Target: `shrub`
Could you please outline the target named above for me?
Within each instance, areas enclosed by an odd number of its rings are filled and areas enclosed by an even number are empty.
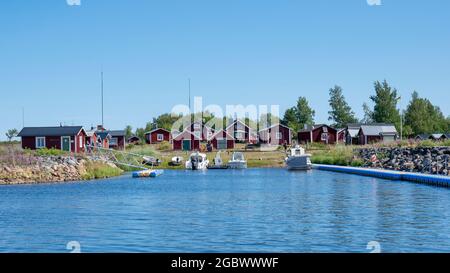
[[[121,169],[113,167],[105,163],[95,162],[89,162],[85,165],[86,169],[86,173],[83,175],[83,179],[87,180],[96,179],[107,178],[116,176],[121,175],[123,171]]]
[[[158,146],[158,150],[163,151],[167,151],[172,150],[172,146],[168,141],[165,141],[161,142]]]
[[[431,140],[423,140],[425,141],[421,141],[418,146],[421,147],[431,147],[440,146],[438,145],[437,144],[437,143]]]
[[[59,149],[51,148],[52,149],[42,148],[44,149],[39,149],[35,151],[35,154],[38,156],[58,156],[67,154],[68,153]]]

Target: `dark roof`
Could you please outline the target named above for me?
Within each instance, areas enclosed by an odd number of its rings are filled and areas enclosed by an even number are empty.
[[[308,125],[306,129],[303,129],[298,132],[309,132],[318,128],[323,127],[325,126],[335,130],[337,131],[338,130],[326,124],[316,124],[314,125]]]
[[[114,137],[120,136],[124,136],[126,135],[125,130],[110,130],[112,131],[108,131],[111,136]]]
[[[140,140],[141,139],[137,136],[132,136],[128,138],[127,141],[134,140],[132,139],[136,140]]]
[[[18,135],[20,137],[46,136],[73,136],[78,134],[83,128],[82,126],[59,126],[57,127],[24,127]]]
[[[103,140],[107,138],[111,138],[111,136],[109,132],[107,131],[97,131],[96,133],[99,138]]]
[[[145,133],[145,135],[154,133],[154,132],[162,130],[163,131],[170,133],[170,131],[166,129],[162,128],[158,128],[154,129]]]

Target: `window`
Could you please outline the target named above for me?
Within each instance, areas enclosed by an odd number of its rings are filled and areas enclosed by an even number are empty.
[[[193,133],[197,138],[201,138],[201,132],[199,131],[194,131]]]
[[[321,138],[322,141],[328,141],[328,133],[322,133]]]
[[[277,132],[276,134],[276,138],[277,140],[281,140],[283,137],[282,136],[282,132]]]
[[[118,140],[115,136],[114,138],[111,138],[110,141],[110,145],[114,146],[118,144]]]
[[[201,129],[201,125],[197,123],[196,122],[193,126],[194,130],[196,130]]]
[[[79,148],[83,148],[83,136],[79,136]]]
[[[240,132],[236,132],[235,134],[235,138],[238,139],[244,139],[244,133]]]
[[[47,147],[46,146],[46,144],[45,137],[36,137],[36,148],[38,149]]]
[[[164,139],[164,135],[162,134],[157,134],[157,140],[159,141],[163,141]]]

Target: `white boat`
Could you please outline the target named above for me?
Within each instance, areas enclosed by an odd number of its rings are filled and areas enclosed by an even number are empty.
[[[213,164],[210,166],[208,166],[208,169],[228,169],[228,166],[224,164],[223,165],[223,161],[220,155],[220,153],[222,152],[218,151],[214,159]]]
[[[247,167],[247,162],[244,157],[244,154],[241,152],[234,152],[232,155],[232,156],[228,163],[228,167],[231,169],[246,169]]]
[[[203,170],[207,169],[208,165],[209,165],[209,161],[206,156],[206,154],[205,154],[197,152],[191,154],[188,161],[187,161],[185,165],[186,169],[193,170]]]
[[[183,158],[179,156],[176,156],[172,158],[170,164],[172,166],[180,166],[182,164],[183,160]]]
[[[308,170],[312,169],[311,156],[310,154],[306,154],[304,148],[301,147],[297,145],[293,148],[290,149],[290,153],[286,159],[285,158],[287,169],[290,170]]]

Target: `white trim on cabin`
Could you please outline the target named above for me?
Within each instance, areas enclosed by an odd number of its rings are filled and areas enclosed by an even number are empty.
[[[64,151],[63,146],[63,140],[64,138],[68,138],[69,140],[69,151],[67,152],[72,152],[71,137],[72,136],[61,136],[60,139],[61,144],[60,145],[61,150]],[[76,136],[75,138],[75,145],[76,143]],[[76,148],[76,145],[75,146]]]
[[[43,137],[35,137],[35,148],[38,149],[42,149],[46,147],[46,138],[45,136]],[[39,143],[41,139],[42,141],[43,139],[42,143]],[[41,144],[43,145],[38,145]]]

